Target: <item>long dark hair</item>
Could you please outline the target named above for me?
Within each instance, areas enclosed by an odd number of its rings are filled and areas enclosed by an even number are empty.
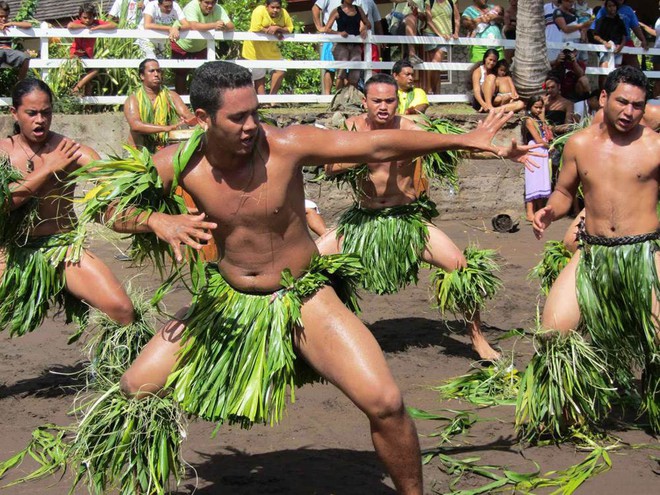
[[[40,91],[44,93],[48,96],[49,102],[52,107],[53,99],[53,95],[52,91],[48,85],[40,79],[32,78],[26,78],[15,85],[12,91],[12,106],[17,110],[23,103],[23,98],[27,95],[35,91]],[[14,122],[13,134],[16,135],[20,133],[20,128],[17,122]]]

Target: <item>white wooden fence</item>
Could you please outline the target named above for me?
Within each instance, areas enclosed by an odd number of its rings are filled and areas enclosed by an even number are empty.
[[[394,62],[372,62],[371,44],[441,44],[449,46],[477,45],[495,47],[515,48],[515,41],[465,38],[447,40],[441,37],[419,36],[382,36],[369,34],[365,39],[355,36],[342,37],[338,35],[324,34],[292,34],[284,36],[284,42],[305,43],[335,42],[342,43],[365,43],[364,60],[360,62],[307,60],[230,60],[248,68],[295,69],[364,69],[368,78],[373,69],[391,69]],[[30,67],[40,70],[46,82],[48,70],[60,67],[67,59],[53,59],[49,57],[49,46],[53,39],[79,38],[168,39],[167,34],[158,31],[120,29],[112,31],[69,30],[61,28],[50,28],[45,25],[41,28],[27,29],[8,28],[5,36],[19,38],[39,38],[39,57],[30,60]],[[241,32],[205,32],[183,31],[180,38],[207,40],[207,60],[216,60],[215,41],[279,41],[276,37],[259,33]],[[263,103],[329,103],[333,96],[314,94],[296,94],[292,95],[259,95],[259,101]],[[600,44],[572,44],[560,42],[550,42],[548,48],[562,49],[568,46],[582,51],[610,53],[610,68],[587,67],[586,74],[607,74],[614,68],[614,53]],[[123,68],[136,70],[142,59],[86,59],[81,61],[86,68]],[[451,62],[416,64],[415,69],[449,71],[469,71],[473,63]],[[159,64],[165,68],[197,68],[204,60],[182,60],[160,59]],[[127,96],[95,96],[80,99],[87,104],[122,104]],[[430,102],[467,102],[469,98],[464,94],[429,95]],[[621,52],[635,54],[660,55],[660,49],[650,49],[645,52],[640,48],[626,48]],[[660,78],[660,71],[645,71],[648,78]],[[0,105],[9,105],[9,98],[0,98]],[[188,103],[188,97],[184,96],[184,101]]]

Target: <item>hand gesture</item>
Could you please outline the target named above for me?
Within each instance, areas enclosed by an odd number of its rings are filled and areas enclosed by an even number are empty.
[[[155,212],[150,215],[147,221],[147,224],[158,238],[168,243],[172,248],[177,262],[181,262],[183,258],[181,250],[181,246],[185,244],[200,251],[203,247],[199,240],[209,241],[214,237],[208,231],[217,228],[217,223],[204,221],[206,215],[203,213],[195,215],[186,214],[184,215],[169,215]]]
[[[82,155],[79,144],[67,138],[63,138],[55,149],[44,155],[43,159],[45,167],[54,173],[65,170],[70,165],[77,162],[77,161]]]
[[[495,135],[513,115],[512,111],[505,113],[500,111],[486,108],[489,113],[487,117],[479,122],[476,129],[470,132],[471,142],[471,147],[479,151],[489,151],[499,155],[501,154],[501,148],[494,146],[491,142]]]
[[[535,213],[534,218],[532,223],[532,227],[535,235],[537,239],[541,239],[544,231],[551,224],[554,219],[554,212],[553,207],[548,205],[542,208]]]

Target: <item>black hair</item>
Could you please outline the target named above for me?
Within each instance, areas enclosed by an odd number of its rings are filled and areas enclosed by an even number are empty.
[[[53,99],[53,94],[51,89],[46,83],[39,79],[30,77],[18,82],[14,87],[11,95],[13,108],[18,109],[22,104],[25,96],[35,91],[40,91],[44,93],[48,96],[49,102],[52,107]],[[15,122],[13,131],[15,136],[21,132],[17,122]]]
[[[282,0],[266,0],[265,3],[266,5],[270,5],[274,3],[279,3],[280,5],[282,4]]]
[[[0,0],[0,10],[5,11],[8,16],[9,16],[10,12],[10,7],[8,3],[6,1],[2,0],[1,2]]]
[[[609,96],[613,92],[614,92],[620,83],[626,83],[643,89],[646,101],[648,99],[650,91],[648,79],[642,71],[638,68],[630,66],[621,66],[608,74],[603,88]]]
[[[226,90],[253,86],[251,74],[249,70],[239,65],[233,63],[222,61],[214,61],[205,63],[195,70],[190,87],[190,100],[193,110],[202,109],[206,111],[213,119],[217,111],[222,105],[222,94]]]
[[[142,60],[138,67],[139,75],[143,75],[146,69],[146,65],[151,62],[155,62],[157,63],[159,62],[155,59],[151,58],[147,58],[147,59]]]
[[[619,5],[617,1],[615,0],[604,0],[603,5],[603,7],[606,7],[608,1],[610,1],[615,4],[616,7],[618,12],[619,6]]]
[[[367,80],[364,86],[364,94],[367,95],[369,90],[369,86],[376,84],[386,84],[390,85],[394,87],[395,91],[398,90],[398,85],[394,77],[389,74],[383,73],[377,73]]]
[[[79,7],[79,11],[78,15],[80,16],[84,13],[88,14],[94,17],[98,17],[98,13],[97,8],[95,4],[91,2],[85,2]]]
[[[482,58],[482,62],[485,62],[487,58],[491,55],[495,55],[496,59],[498,59],[499,61],[500,55],[497,49],[487,49]]]
[[[505,67],[506,71],[506,75],[510,75],[510,67],[508,62],[504,59],[502,59],[497,62],[494,68],[495,75],[500,67]]]
[[[526,109],[527,113],[530,113],[531,109],[535,103],[539,101],[543,101],[543,97],[540,95],[534,95],[529,98],[526,104]]]
[[[545,77],[544,82],[550,81],[554,82],[559,86],[561,87],[561,82],[559,78],[551,73],[550,73]]]
[[[406,60],[398,60],[394,65],[392,69],[392,74],[398,74],[402,72],[403,68],[409,68],[413,69],[414,67],[412,63],[410,61]]]

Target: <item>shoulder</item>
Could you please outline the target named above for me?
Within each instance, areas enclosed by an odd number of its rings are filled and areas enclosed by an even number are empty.
[[[0,139],[0,153],[7,154],[8,154],[12,151],[13,147],[13,140],[10,138],[6,138],[4,139]]]
[[[411,131],[425,131],[411,119],[396,115],[393,129],[397,129]]]

